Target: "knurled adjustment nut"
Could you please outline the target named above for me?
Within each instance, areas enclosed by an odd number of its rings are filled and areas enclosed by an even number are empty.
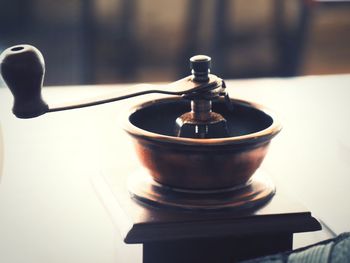
[[[190,67],[192,71],[193,74],[199,73],[200,74],[206,73],[207,75],[210,71],[211,63],[211,59],[209,56],[203,55],[197,55],[190,58]]]

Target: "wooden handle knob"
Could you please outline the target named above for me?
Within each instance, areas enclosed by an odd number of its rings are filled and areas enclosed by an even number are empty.
[[[48,106],[42,98],[41,91],[45,69],[45,64],[44,59],[39,50],[32,46],[28,45],[18,45],[6,49],[1,55],[0,59],[1,73],[4,80],[14,96],[14,104],[12,110],[16,117],[21,118],[31,118],[39,116],[47,112],[48,110]]]

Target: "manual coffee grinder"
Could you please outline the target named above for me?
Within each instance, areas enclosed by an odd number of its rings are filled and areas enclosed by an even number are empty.
[[[210,73],[211,57],[200,55],[190,58],[192,74],[185,78],[161,87],[149,85],[143,90],[133,93],[122,94],[118,97],[50,108],[41,96],[41,91],[45,69],[43,55],[35,48],[28,45],[19,45],[6,49],[1,56],[1,73],[14,97],[13,113],[20,118],[33,118],[46,113],[85,107],[111,102],[151,93],[164,93],[164,97],[135,105],[124,115],[123,122],[124,129],[132,138],[136,153],[143,167],[137,172],[130,171],[128,185],[114,190],[117,200],[115,209],[119,215],[116,220],[126,243],[143,243],[143,262],[232,262],[292,249],[293,233],[320,230],[320,224],[312,217],[310,212],[275,193],[275,187],[269,178],[259,168],[267,152],[271,140],[282,129],[275,115],[262,106],[245,101],[229,98],[224,80]]]

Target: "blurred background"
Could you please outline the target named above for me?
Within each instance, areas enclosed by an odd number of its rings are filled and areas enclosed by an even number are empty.
[[[212,72],[225,78],[245,78],[323,74],[350,73],[350,1],[341,0],[204,0],[93,0],[0,0],[0,51],[12,45],[27,43],[38,47],[42,52],[46,61],[46,72],[45,85],[93,84],[98,83],[145,82],[172,81],[189,74],[188,58],[193,55],[203,53],[212,57],[213,63]]]

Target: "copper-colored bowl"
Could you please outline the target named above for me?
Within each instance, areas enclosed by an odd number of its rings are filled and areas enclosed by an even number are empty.
[[[227,121],[230,138],[202,139],[182,138],[174,136],[175,121],[177,117],[190,110],[189,102],[180,98],[165,98],[136,105],[127,113],[124,130],[132,136],[138,157],[143,165],[157,182],[171,187],[201,190],[235,187],[246,183],[261,164],[267,152],[268,146],[271,140],[281,129],[279,122],[263,107],[249,102],[231,99],[234,109],[230,111],[223,100],[213,102],[213,111],[220,113]]]

